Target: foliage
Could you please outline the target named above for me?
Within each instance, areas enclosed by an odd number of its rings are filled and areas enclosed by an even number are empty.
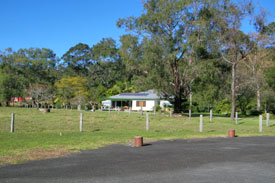
[[[61,101],[65,104],[75,103],[80,104],[84,103],[88,94],[87,89],[87,80],[84,78],[78,76],[76,77],[71,77],[63,78],[57,82],[56,82],[55,86],[57,87],[57,95]]]
[[[214,110],[216,113],[225,114],[230,114],[231,110],[230,112],[231,109],[230,102],[228,99],[223,99],[225,100],[221,100],[215,108]]]
[[[106,95],[107,97],[115,95],[122,93],[135,93],[135,89],[133,85],[132,85],[128,82],[124,82],[118,81],[114,86],[106,91]]]
[[[70,48],[62,57],[63,61],[64,59],[63,67],[67,68],[66,69],[65,72],[68,74],[65,74],[71,76],[74,75],[79,75],[83,76],[87,75],[89,67],[93,63],[91,59],[91,50],[87,44],[80,43]]]

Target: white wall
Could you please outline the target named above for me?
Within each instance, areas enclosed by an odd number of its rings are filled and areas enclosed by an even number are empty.
[[[142,107],[143,111],[152,111],[154,110],[155,102],[154,100],[138,100],[138,101],[146,101],[146,107]],[[137,110],[135,111],[141,110],[141,107],[137,107],[137,100],[135,100],[133,100],[132,103],[132,110]]]
[[[111,107],[111,100],[104,100],[106,101],[102,101],[102,105],[104,106]]]
[[[165,103],[167,106],[167,104],[170,105],[172,104],[170,102],[165,100],[161,100],[160,103],[160,107],[163,108]]]

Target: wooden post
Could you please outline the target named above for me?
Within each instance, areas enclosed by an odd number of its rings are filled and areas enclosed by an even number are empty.
[[[146,113],[146,131],[150,130],[149,129],[149,115],[150,114]]]
[[[143,107],[141,107],[141,113],[143,116]]]
[[[262,115],[260,115],[259,118],[259,132],[262,132]]]
[[[172,118],[172,109],[170,109],[170,118]]]
[[[270,114],[268,112],[266,115],[266,126],[269,127]]]
[[[200,115],[200,132],[203,132],[203,115]]]
[[[238,112],[236,112],[235,115],[235,122],[237,126],[238,124]]]
[[[82,128],[83,120],[83,113],[80,113],[80,132],[82,132]]]
[[[189,120],[191,120],[191,116],[192,112],[190,108],[189,110]]]
[[[11,127],[10,132],[13,133],[14,131],[14,126],[15,114],[13,112],[11,115]]]
[[[212,108],[210,111],[210,122],[214,121],[213,120],[213,117]]]

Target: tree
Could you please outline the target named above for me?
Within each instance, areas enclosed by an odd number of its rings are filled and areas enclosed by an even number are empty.
[[[247,14],[246,7],[241,6],[238,4],[234,2],[225,1],[224,8],[220,10],[219,23],[219,36],[218,43],[221,53],[223,60],[230,64],[232,69],[231,84],[231,120],[234,120],[234,116],[236,109],[236,70],[239,63],[244,60],[249,52],[249,40],[247,35],[246,35],[240,30],[241,22]]]
[[[95,63],[89,68],[88,79],[89,87],[95,87],[101,85],[105,87],[106,88],[111,88],[116,82],[117,81],[121,81],[125,79],[125,70],[118,53],[118,48],[117,50],[116,44],[114,40],[110,38],[104,38],[97,44],[92,47],[92,59]]]
[[[69,104],[74,103],[80,105],[84,103],[88,94],[87,89],[87,80],[84,78],[78,76],[76,77],[71,77],[63,78],[57,82],[56,82],[55,86],[57,87],[57,95],[59,98],[63,103],[64,104]]]
[[[266,15],[265,11],[261,10],[257,15],[253,15],[252,18],[255,30],[255,32],[249,34],[251,45],[250,52],[247,57],[245,64],[252,72],[253,79],[253,83],[254,83],[256,88],[257,104],[257,111],[260,111],[261,107],[261,91],[264,86],[265,86],[264,73],[268,68],[269,65],[270,67],[270,62],[272,55],[273,50],[269,48],[274,47],[275,42],[274,40],[275,30],[272,25],[274,25],[272,23],[266,26]]]
[[[118,51],[121,58],[122,62],[125,66],[128,81],[130,81],[136,76],[142,76],[146,75],[142,72],[142,67],[143,58],[142,60],[143,50],[142,43],[139,43],[139,39],[138,36],[135,36],[128,34],[120,37],[121,47],[120,45],[119,51]]]
[[[62,58],[64,61],[63,65],[63,69],[65,69],[65,75],[74,76],[86,76],[88,72],[89,67],[94,63],[91,58],[92,58],[91,51],[90,47],[86,44],[80,43],[70,48],[62,57]]]
[[[24,90],[27,83],[26,77],[25,79],[22,74],[16,65],[12,49],[7,49],[3,52],[0,52],[0,101],[5,103],[6,107],[7,105],[8,107],[12,97],[20,97],[24,96]]]
[[[146,0],[143,5],[144,9],[144,13],[139,17],[131,17],[124,19],[120,19],[117,23],[118,27],[123,27],[132,32],[143,36],[143,44],[144,48],[143,61],[143,66],[142,68],[145,75],[143,78],[148,78],[150,84],[154,84],[155,89],[164,94],[169,98],[174,97],[174,112],[178,113],[182,111],[182,106],[183,96],[186,98],[190,91],[189,80],[186,79],[184,74],[184,64],[181,62],[190,62],[196,60],[196,52],[200,49],[206,51],[206,47],[201,43],[205,41],[204,33],[210,29],[211,14],[211,10],[216,2],[212,1],[202,0],[178,1],[180,0]]]
[[[39,105],[42,103],[40,102],[48,103],[53,100],[54,93],[50,87],[50,86],[43,84],[32,84],[28,89],[28,95],[32,97],[32,101],[36,104],[37,108],[39,108]]]

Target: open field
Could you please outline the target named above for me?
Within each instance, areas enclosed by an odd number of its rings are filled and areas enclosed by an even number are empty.
[[[143,136],[146,142],[162,139],[176,139],[216,137],[227,137],[227,129],[235,129],[238,136],[275,135],[275,120],[270,120],[270,127],[266,127],[265,119],[263,122],[263,132],[259,134],[259,122],[258,117],[241,118],[238,125],[235,125],[235,121],[231,121],[228,117],[214,116],[213,122],[209,122],[209,117],[204,117],[204,132],[199,133],[199,117],[194,117],[190,121],[188,117],[179,117],[169,118],[168,116],[159,114],[156,116],[150,115],[150,127],[149,131],[145,131],[145,120],[146,116],[136,113],[131,113],[130,115],[126,112],[102,112],[98,111],[93,113],[82,111],[83,115],[83,132],[79,132],[79,120],[80,112],[75,110],[67,110],[55,109],[50,112],[45,114],[40,112],[36,109],[16,108],[0,108],[0,164],[13,163],[17,163],[25,161],[60,156],[86,149],[92,149],[115,143],[127,144],[132,143],[134,136]],[[15,113],[15,132],[10,134],[10,117],[11,113]]]

